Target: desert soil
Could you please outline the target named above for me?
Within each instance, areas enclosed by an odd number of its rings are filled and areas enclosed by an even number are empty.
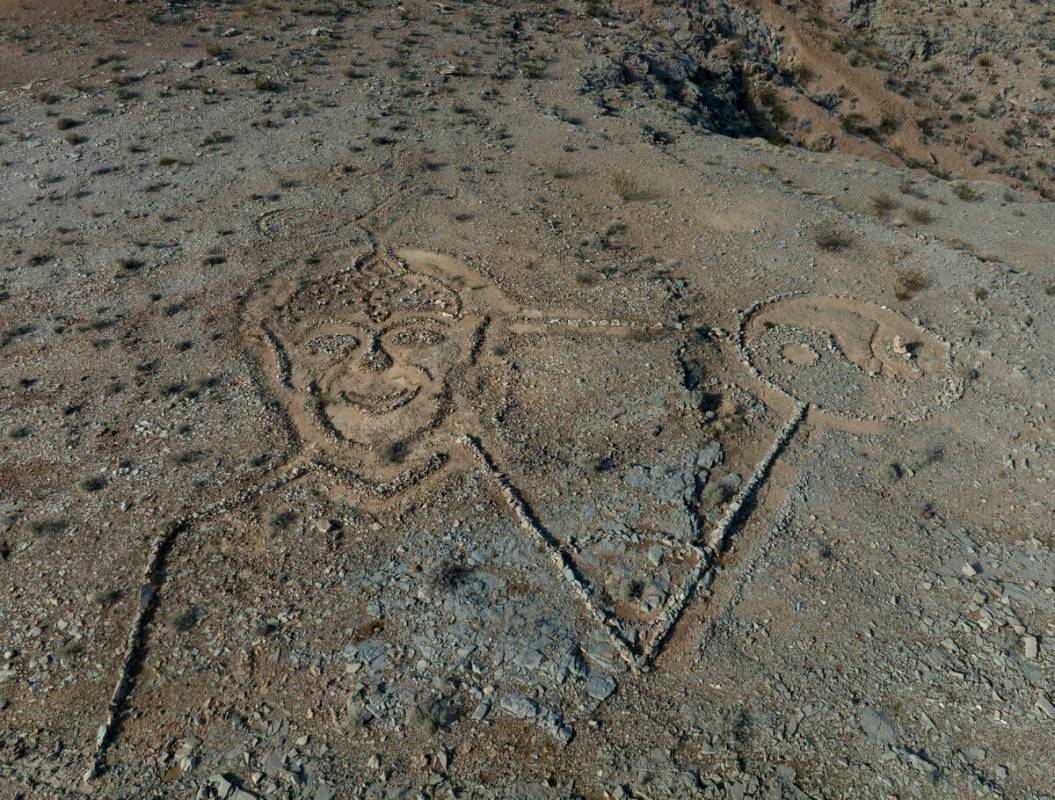
[[[1055,23],[1042,3],[1013,2],[416,2],[2,2],[0,13],[0,790],[2,798],[587,798],[1046,798],[1055,782],[1055,220],[1052,135]]]

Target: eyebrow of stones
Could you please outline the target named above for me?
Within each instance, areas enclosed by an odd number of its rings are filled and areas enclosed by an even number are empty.
[[[445,327],[450,327],[450,321],[441,317],[419,316],[415,316],[393,321],[380,329],[379,333],[383,333],[402,328],[426,325]]]
[[[346,334],[347,329],[355,330],[358,334],[374,335],[377,331],[368,326],[361,323],[349,320],[330,319],[319,323],[311,328],[311,337],[316,337],[328,335],[341,335]]]

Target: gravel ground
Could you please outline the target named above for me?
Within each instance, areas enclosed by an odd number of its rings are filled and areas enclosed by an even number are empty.
[[[1055,558],[1053,554],[1055,218],[1040,185],[1004,172],[914,170],[887,152],[815,152],[746,111],[742,99],[789,51],[765,5],[431,3],[56,3],[33,9],[0,2],[0,265],[0,795],[16,798],[648,798],[1051,797],[1055,710]],[[893,12],[853,3],[859,23],[913,56]],[[961,53],[956,31],[943,29],[940,53]]]

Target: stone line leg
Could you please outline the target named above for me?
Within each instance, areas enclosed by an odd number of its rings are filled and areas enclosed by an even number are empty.
[[[570,556],[564,547],[538,521],[508,477],[498,469],[478,438],[468,434],[460,437],[459,441],[471,452],[489,476],[500,488],[508,506],[515,516],[521,528],[537,540],[548,552],[560,575],[572,587],[595,620],[605,628],[613,644],[633,671],[637,672],[637,661],[629,644],[622,634],[618,621],[610,614],[597,606],[592,600],[588,585],[576,569]]]
[[[107,749],[113,739],[118,721],[131,687],[136,663],[141,655],[144,643],[144,631],[145,625],[154,608],[157,595],[161,582],[162,565],[178,534],[185,526],[184,519],[168,524],[154,541],[138,592],[137,609],[127,639],[125,653],[117,681],[109,702],[106,720],[98,727],[91,764],[83,779],[89,780],[97,776],[103,769]]]
[[[114,689],[109,702],[105,721],[98,727],[90,765],[83,780],[88,781],[98,776],[104,768],[106,753],[117,732],[119,721],[146,645],[145,628],[155,608],[158,595],[162,586],[165,562],[180,533],[191,523],[232,508],[249,499],[254,492],[246,491],[212,505],[202,511],[186,515],[169,523],[155,539],[145,567],[138,594],[136,612],[127,637],[125,653]],[[302,465],[269,483],[264,491],[270,491],[303,475],[312,467]]]
[[[741,511],[767,477],[773,463],[789,442],[804,418],[809,407],[807,403],[798,402],[790,418],[775,438],[769,449],[756,465],[753,473],[730,503],[724,515],[706,537],[703,548],[696,548],[700,556],[699,561],[679,591],[672,595],[666,606],[664,613],[653,626],[645,651],[639,660],[639,668],[646,669],[659,653],[701,581],[713,581],[715,561],[739,521]]]

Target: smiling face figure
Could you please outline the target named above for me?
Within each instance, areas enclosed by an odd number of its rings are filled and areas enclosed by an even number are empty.
[[[437,277],[409,270],[400,263],[376,257],[361,265],[302,283],[285,298],[273,303],[261,324],[276,353],[282,391],[305,437],[325,445],[335,442],[370,452],[398,453],[435,428],[450,414],[452,401],[448,385],[450,374],[470,353],[477,320],[463,316],[461,302],[452,286]]]
[[[309,325],[286,347],[293,367],[291,381],[313,400],[325,423],[346,440],[375,448],[396,445],[439,423],[450,410],[446,379],[452,368],[465,357],[473,327],[468,322],[439,315],[403,312],[377,323],[364,314],[350,315]]]

